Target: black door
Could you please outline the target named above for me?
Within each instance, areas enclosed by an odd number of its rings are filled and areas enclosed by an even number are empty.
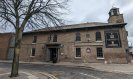
[[[53,61],[51,62],[56,63],[58,58],[58,49],[56,48],[51,48],[49,49],[50,51],[50,61]]]

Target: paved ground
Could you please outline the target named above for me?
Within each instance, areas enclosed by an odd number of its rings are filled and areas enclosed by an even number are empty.
[[[61,62],[56,64],[57,65],[59,65],[68,66],[66,65],[70,66],[74,66],[85,67],[89,67],[102,71],[114,72],[119,73],[119,72],[122,73],[129,74],[133,74],[133,63],[125,64],[111,64],[97,63],[77,63],[65,62]]]
[[[118,72],[119,74],[119,72],[127,74],[133,74],[133,63],[125,64],[111,64],[97,63],[78,63],[64,62],[60,62],[55,64],[51,63],[43,62],[19,62],[21,63],[25,63],[29,64],[27,63],[34,64],[40,64],[51,65],[62,66],[75,67],[75,66],[77,67],[81,67],[85,68],[83,67],[88,68],[86,67],[90,68],[90,67],[101,71],[116,72]],[[0,59],[0,62],[5,63],[10,63],[13,61],[1,61]]]
[[[38,64],[36,63],[32,64],[28,64],[24,63],[26,64],[20,64],[20,71],[26,72],[34,74],[38,74],[39,77],[43,75],[44,74],[40,74],[41,71],[41,73],[46,72],[53,75],[59,79],[133,79],[133,75],[128,74],[118,73],[112,72],[100,71],[96,69],[91,68],[91,67],[75,66],[62,66],[63,64],[62,62],[62,65],[56,64],[53,65],[52,63],[50,64]],[[6,69],[6,72],[10,72],[11,64],[9,63],[0,63],[0,72],[4,72],[4,74]]]
[[[0,79],[12,79],[9,77],[9,73],[5,73],[1,75],[0,74]],[[19,75],[20,76],[13,79],[29,79],[27,77],[29,76],[27,75],[22,73]]]
[[[19,76],[15,77],[10,77],[10,69],[9,71],[10,68],[3,67],[3,69],[1,66],[0,70],[1,74],[0,75],[0,79],[57,79],[54,75],[46,73],[47,72],[36,72],[27,70],[23,71],[20,70],[19,72]],[[4,72],[3,73],[3,71],[4,71]]]
[[[31,70],[25,69],[21,68],[23,69],[19,69],[19,76],[17,77],[10,77],[11,71],[11,64],[7,63],[0,63],[0,79],[57,79],[54,75],[44,72],[36,72]]]

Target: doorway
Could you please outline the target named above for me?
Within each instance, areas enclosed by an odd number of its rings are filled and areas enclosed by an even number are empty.
[[[54,62],[52,63],[57,63],[58,59],[58,48],[49,48],[50,54],[50,61]]]

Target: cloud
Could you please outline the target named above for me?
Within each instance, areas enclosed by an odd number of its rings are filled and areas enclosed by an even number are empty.
[[[71,17],[71,19],[78,23],[81,22],[91,22],[96,21],[107,22],[108,17],[108,13],[110,9],[112,6],[111,7],[112,3],[111,0],[110,1],[106,0],[81,0],[83,1],[79,0],[73,0],[70,5],[71,9],[70,7],[70,11],[71,11],[69,16],[67,17]]]
[[[0,27],[0,33],[4,33],[6,30],[4,28]]]
[[[94,9],[88,6],[88,4],[91,4],[89,3],[93,4],[95,3],[91,0],[90,1],[86,0],[81,0],[83,1],[79,0],[72,0],[71,4],[70,2],[70,8],[69,6],[70,12],[70,14],[66,17],[69,18],[73,21],[77,23],[81,22],[84,18],[85,16],[86,15],[91,12],[96,11]]]
[[[124,18],[126,23],[129,23],[126,26],[127,31],[128,29],[130,41],[132,39],[133,41],[133,30],[132,32],[133,28],[133,15],[132,17],[133,11],[133,0],[72,0],[70,4],[70,13],[67,17],[67,19],[71,20],[71,22],[75,23],[90,22],[107,22],[109,16],[108,15],[109,10],[113,7],[117,7],[120,8],[120,11],[123,15],[124,13]]]
[[[122,11],[124,15],[125,21],[126,22],[128,23],[126,29],[127,27],[127,29],[129,33],[129,37],[133,37],[133,30],[132,32],[133,28],[133,18],[132,13],[133,15],[133,8],[132,10],[133,6],[133,1],[129,3],[122,7],[121,10]],[[126,1],[125,3],[127,3]]]
[[[109,10],[113,7],[112,6],[120,8],[120,12],[124,14],[125,23],[126,21],[128,24],[126,26],[127,31],[128,29],[130,41],[132,39],[133,41],[133,30],[132,32],[133,28],[133,15],[132,17],[133,11],[133,0],[71,0],[71,2],[69,2],[68,10],[69,9],[68,15],[65,15],[64,18],[66,20],[68,20],[67,24],[72,24],[86,22],[107,22],[109,16],[108,15]],[[1,31],[3,31],[2,29]]]
[[[127,6],[131,3],[133,2],[132,0],[117,0],[117,5],[118,5],[122,7],[123,6]]]

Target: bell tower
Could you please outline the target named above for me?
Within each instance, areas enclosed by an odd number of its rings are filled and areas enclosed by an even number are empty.
[[[121,13],[120,15],[119,8],[113,7],[109,12],[109,16],[108,23],[124,23],[123,13],[122,15]]]

